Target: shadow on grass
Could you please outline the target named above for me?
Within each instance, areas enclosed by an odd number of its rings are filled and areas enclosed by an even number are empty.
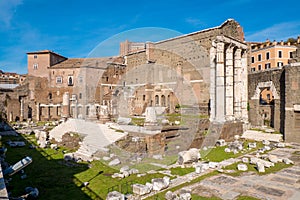
[[[28,177],[22,180],[21,175],[23,174],[17,173],[12,176],[5,175],[5,179],[12,178],[7,187],[8,192],[10,192],[12,197],[16,197],[24,195],[24,189],[29,186],[38,188],[39,192],[39,199],[48,200],[57,199],[55,200],[76,199],[84,200],[93,199],[102,199],[92,190],[87,187],[89,186],[84,187],[82,182],[78,178],[74,178],[76,174],[83,172],[89,169],[88,163],[76,163],[64,161],[62,150],[44,149],[37,148],[33,149],[28,147],[31,145],[36,145],[34,142],[34,135],[23,135],[19,134],[19,136],[2,136],[1,145],[7,147],[7,149],[5,161],[11,166],[26,156],[32,156],[33,162],[23,170]],[[9,147],[5,142],[9,140],[15,141],[17,140],[22,141],[26,141],[26,147]]]

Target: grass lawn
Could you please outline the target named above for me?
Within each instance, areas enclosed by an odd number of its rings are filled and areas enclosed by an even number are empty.
[[[195,171],[195,168],[191,167],[187,168],[176,167],[178,168],[171,168],[171,173],[172,175],[176,175],[183,176],[184,175]]]
[[[10,165],[14,164],[26,156],[32,157],[33,162],[24,169],[27,176],[27,178],[22,180],[19,173],[12,176],[12,180],[9,184],[8,189],[12,194],[13,198],[24,194],[25,187],[29,186],[38,188],[40,193],[39,199],[48,200],[53,200],[78,199],[82,200],[89,199],[105,199],[108,192],[113,189],[124,192],[131,192],[131,187],[129,186],[133,183],[143,183],[150,182],[152,178],[162,177],[165,175],[159,174],[148,174],[139,178],[133,175],[123,179],[114,179],[110,176],[118,170],[109,167],[99,161],[94,161],[90,163],[72,163],[64,161],[62,151],[66,151],[66,149],[61,149],[55,150],[47,148],[43,149],[38,148],[34,149],[29,148],[29,144],[35,144],[34,135],[26,136],[12,137],[2,136],[2,144],[5,145],[5,141],[10,140],[14,141],[17,140],[27,141],[26,147],[12,148],[7,146],[8,150],[6,154],[6,160]],[[86,187],[82,187],[82,183],[88,181],[89,185]]]
[[[257,171],[256,166],[248,163],[246,164],[248,167],[248,171],[251,171],[256,173],[260,175],[264,175],[277,172],[285,168],[291,167],[292,165],[290,164],[288,165],[282,162],[278,163],[276,163],[274,167],[266,168],[265,167],[265,172],[261,172],[261,173]],[[236,172],[232,173],[226,173],[229,175],[233,176],[237,176],[242,175],[240,174],[244,172],[242,171],[238,171],[237,169],[237,165],[240,163],[235,163],[233,164],[228,166],[223,169],[226,170],[236,170]]]
[[[245,150],[244,152],[240,152],[236,154],[235,155],[232,151],[228,153],[224,151],[227,146],[219,147],[215,147],[211,149],[209,148],[206,150],[200,150],[201,158],[206,161],[220,162],[227,159],[231,158],[235,158],[247,153],[252,152],[258,149],[263,147],[263,144],[260,142],[256,142],[257,146],[257,148],[249,150],[247,148],[249,143],[253,141],[245,141],[243,145]]]

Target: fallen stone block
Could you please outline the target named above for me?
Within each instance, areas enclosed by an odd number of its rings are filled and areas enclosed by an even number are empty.
[[[130,175],[131,174],[138,174],[139,172],[139,170],[134,168],[132,169],[131,169],[128,171]]]
[[[139,195],[143,195],[147,194],[151,192],[151,190],[148,186],[140,184],[133,184],[132,187],[133,193]]]
[[[279,142],[280,143],[276,143],[275,146],[279,148],[284,148],[285,147],[285,143]]]
[[[240,163],[240,164],[237,165],[237,169],[240,171],[247,171],[248,170],[248,166],[245,164]]]
[[[183,165],[181,164],[186,164],[196,162],[200,159],[200,153],[198,149],[194,148],[192,148],[187,151],[183,151],[178,153],[178,164]]]
[[[253,143],[249,143],[248,146],[250,148],[256,148],[256,143],[255,142]]]
[[[179,199],[182,200],[191,200],[191,194],[189,193],[182,193],[184,194],[180,194]]]
[[[243,157],[242,160],[243,163],[249,163],[249,158],[245,157]]]
[[[115,166],[121,164],[121,161],[117,158],[109,162],[109,166]]]
[[[270,145],[270,141],[266,140],[262,140],[262,144],[264,145],[268,145],[266,146]]]
[[[265,172],[265,167],[263,163],[259,162],[257,162],[256,165],[258,172],[263,173],[261,172]]]
[[[173,191],[168,191],[167,193],[166,191],[165,198],[167,200],[173,200],[178,199],[177,195],[172,192]]]
[[[268,157],[269,161],[273,163],[277,163],[281,161],[280,160],[277,156],[273,155],[269,155]]]
[[[168,187],[170,182],[170,178],[169,177],[166,177],[162,178],[158,178],[152,179],[153,189],[155,191],[160,191]]]
[[[122,173],[126,171],[129,171],[129,166],[126,165],[120,168],[120,173]]]
[[[225,146],[227,144],[224,139],[220,139],[216,141],[216,146]]]
[[[286,164],[294,164],[294,162],[288,158],[283,158],[283,162]]]
[[[121,192],[114,191],[109,193],[108,194],[106,198],[106,200],[125,200],[125,198],[124,194],[119,193]]]

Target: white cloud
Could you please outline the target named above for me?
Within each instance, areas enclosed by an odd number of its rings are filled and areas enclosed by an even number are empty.
[[[16,7],[22,4],[23,2],[23,0],[1,0],[0,3],[1,12],[0,13],[0,25],[2,24],[7,27],[9,27],[11,23],[12,18],[16,10]]]
[[[285,40],[292,37],[294,38],[300,35],[300,21],[295,21],[293,22],[285,22],[273,25],[274,26],[269,27],[254,33],[245,33],[246,37],[245,37],[247,41],[264,41],[267,39],[280,41],[281,40]]]

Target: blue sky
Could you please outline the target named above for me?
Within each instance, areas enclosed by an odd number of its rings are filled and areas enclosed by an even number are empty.
[[[272,0],[216,0],[204,1],[162,0],[158,1],[154,0],[122,1],[117,0],[111,1],[87,0],[83,1],[75,0],[53,0],[49,1],[35,0],[0,0],[0,70],[27,74],[27,65],[26,52],[48,49],[70,58],[75,57],[87,57],[96,47],[102,51],[94,55],[105,56],[118,53],[118,42],[126,38],[144,41],[155,41],[212,27],[219,25],[229,18],[237,20],[244,29],[246,41],[263,41],[267,39],[285,40],[290,37],[297,37],[300,33],[299,1],[295,0],[278,1]]]

